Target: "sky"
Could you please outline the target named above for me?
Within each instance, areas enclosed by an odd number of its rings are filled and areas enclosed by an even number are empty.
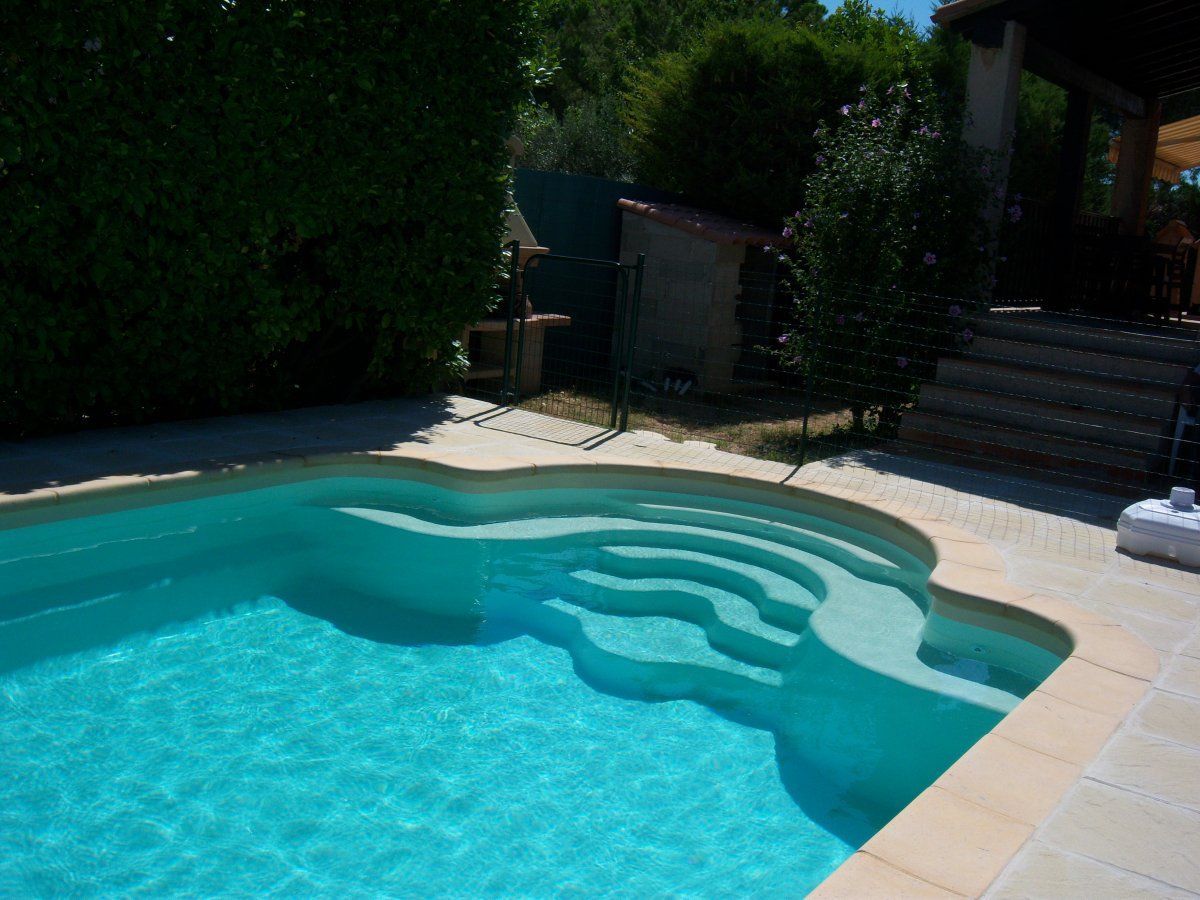
[[[912,19],[922,29],[930,24],[930,16],[935,0],[872,0],[872,4],[889,12],[898,12]],[[827,9],[836,8],[840,3],[836,0],[820,0]]]

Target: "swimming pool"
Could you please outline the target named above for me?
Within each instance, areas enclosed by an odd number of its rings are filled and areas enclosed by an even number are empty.
[[[585,479],[574,486],[467,493],[447,484],[343,474],[0,531],[0,893],[261,892],[437,895],[584,893],[799,894],[816,885],[1006,714],[1059,663],[1058,655],[1007,635],[931,614],[925,562],[893,542],[747,492],[689,491],[685,481]]]

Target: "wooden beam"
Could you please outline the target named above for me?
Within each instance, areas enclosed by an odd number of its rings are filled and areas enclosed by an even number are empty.
[[[1025,68],[1044,78],[1065,87],[1086,91],[1098,100],[1129,116],[1144,118],[1148,112],[1145,98],[1090,70],[1032,39],[1027,37],[1025,51]]]

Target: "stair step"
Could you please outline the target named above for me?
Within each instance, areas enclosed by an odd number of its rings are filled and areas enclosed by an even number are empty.
[[[968,357],[941,359],[938,364],[937,382],[948,386],[986,391],[1054,403],[1061,403],[1150,418],[1165,419],[1171,417],[1175,408],[1176,389],[1133,381],[1101,378],[1077,373]]]
[[[1044,477],[1048,473],[1066,473],[1070,486],[1094,490],[1111,490],[1114,486],[1137,485],[1145,481],[1152,455],[1132,449],[1107,446],[1000,425],[977,417],[940,415],[914,410],[904,414],[899,433],[900,442],[945,450],[954,454],[956,463],[974,459],[994,464],[1012,464],[1021,470],[1018,474],[1028,478]]]
[[[1168,422],[1164,419],[1152,418],[1042,401],[937,383],[923,385],[917,409],[923,413],[973,419],[1026,429],[1032,432],[1080,440],[1101,445],[1152,452],[1158,449]]]
[[[1139,325],[1132,323],[1110,323],[1102,326],[1094,319],[1063,314],[1012,312],[994,312],[981,320],[978,330],[988,336],[1012,341],[1078,349],[1192,366],[1200,361],[1200,347],[1195,330],[1178,326]]]
[[[1133,381],[1168,389],[1178,388],[1190,367],[1185,363],[1156,360],[1064,346],[1007,339],[980,334],[974,341],[970,357],[982,361],[1035,366],[1053,372],[1063,371],[1080,375],[1089,375],[1108,379]]]

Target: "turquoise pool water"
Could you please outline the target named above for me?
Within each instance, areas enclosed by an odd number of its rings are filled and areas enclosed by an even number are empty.
[[[0,532],[0,895],[41,896],[152,893],[390,896],[577,895],[798,896],[817,884],[996,722],[1058,662],[1046,652],[994,633],[944,623],[928,629],[921,562],[883,541],[807,515],[736,500],[617,488],[467,494],[411,482],[347,476]]]

